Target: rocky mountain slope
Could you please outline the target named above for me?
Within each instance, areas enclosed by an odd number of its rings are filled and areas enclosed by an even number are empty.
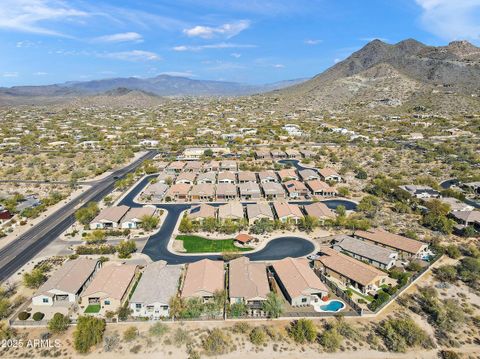
[[[415,40],[410,39],[391,45],[375,39],[351,56],[304,83],[272,93],[281,104],[294,104],[298,106],[319,108],[329,110],[373,109],[380,107],[413,107],[422,105],[433,106],[440,111],[471,111],[479,108],[480,82],[480,49],[465,41],[452,42],[448,46],[436,47],[425,45]]]

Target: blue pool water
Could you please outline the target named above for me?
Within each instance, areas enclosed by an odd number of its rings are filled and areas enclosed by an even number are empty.
[[[328,303],[329,304],[323,305],[322,304],[319,308],[323,311],[332,312],[336,312],[344,308],[345,306],[343,302],[337,300],[333,300]]]

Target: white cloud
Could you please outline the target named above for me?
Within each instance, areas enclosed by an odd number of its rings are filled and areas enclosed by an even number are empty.
[[[334,61],[335,65],[336,64],[342,61],[340,58],[335,58]]]
[[[45,22],[62,21],[71,21],[77,18],[83,18],[90,15],[86,12],[82,11],[69,6],[63,1],[55,0],[2,0],[0,8],[0,28],[17,31],[48,35],[61,36],[65,35],[44,25]]]
[[[231,53],[230,55],[235,58],[240,58],[241,56],[241,54],[239,53]]]
[[[319,39],[308,39],[304,41],[305,44],[310,45],[316,45],[321,43],[323,41]]]
[[[37,76],[44,76],[49,74],[46,72],[38,71],[40,72],[35,72],[34,75]]]
[[[128,42],[141,42],[143,41],[143,37],[139,33],[133,32],[128,32],[124,33],[120,33],[102,36],[95,38],[94,41],[111,43]]]
[[[424,27],[430,32],[444,39],[449,40],[469,39],[480,40],[480,23],[479,19],[480,11],[480,0],[416,0],[416,2],[422,9],[421,21]]]
[[[278,69],[285,68],[285,65],[281,64],[274,64],[273,67]]]
[[[132,61],[136,62],[145,61],[156,61],[161,60],[161,57],[155,53],[149,51],[137,50],[130,50],[132,51],[115,52],[99,54],[98,56],[108,58],[119,60]]]
[[[237,35],[246,29],[250,27],[250,21],[246,20],[241,20],[234,23],[227,23],[217,27],[201,26],[200,25],[187,29],[182,30],[187,36],[192,37],[200,37],[205,39],[209,39],[218,36],[224,37],[228,39],[233,37]]]
[[[224,43],[207,44],[209,45],[192,46],[182,45],[173,47],[173,50],[178,52],[191,51],[200,51],[206,49],[219,49],[240,48],[255,48],[256,46],[257,45],[246,44],[242,44],[228,43],[222,42]]]
[[[2,77],[7,78],[14,78],[19,76],[19,73],[17,72],[3,72],[1,75]]]

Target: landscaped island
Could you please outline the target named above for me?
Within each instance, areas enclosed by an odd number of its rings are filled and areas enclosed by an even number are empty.
[[[210,239],[198,236],[192,235],[177,235],[176,240],[182,241],[185,252],[190,253],[211,253],[234,252],[241,252],[250,251],[252,248],[247,247],[243,248],[235,246],[234,239]]]

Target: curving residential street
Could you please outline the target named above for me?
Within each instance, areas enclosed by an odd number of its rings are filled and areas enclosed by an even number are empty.
[[[172,237],[173,232],[182,212],[190,208],[194,204],[166,203],[161,204],[155,204],[156,208],[168,210],[168,213],[159,231],[150,236],[142,252],[150,257],[153,261],[164,260],[171,264],[181,264],[194,262],[204,258],[215,259],[219,259],[219,255],[180,255],[170,252],[168,248],[168,244]],[[312,242],[299,237],[280,237],[270,241],[264,248],[256,252],[244,254],[251,259],[257,261],[282,259],[286,257],[300,257],[305,256],[313,252],[315,248]],[[118,204],[133,207],[138,207],[142,205],[135,201],[135,198],[155,175],[151,175],[145,177],[132,188]],[[323,201],[330,208],[335,208],[339,205],[344,205],[348,210],[352,210],[356,208],[356,203],[352,201],[337,199]],[[301,204],[311,202],[296,202]]]

